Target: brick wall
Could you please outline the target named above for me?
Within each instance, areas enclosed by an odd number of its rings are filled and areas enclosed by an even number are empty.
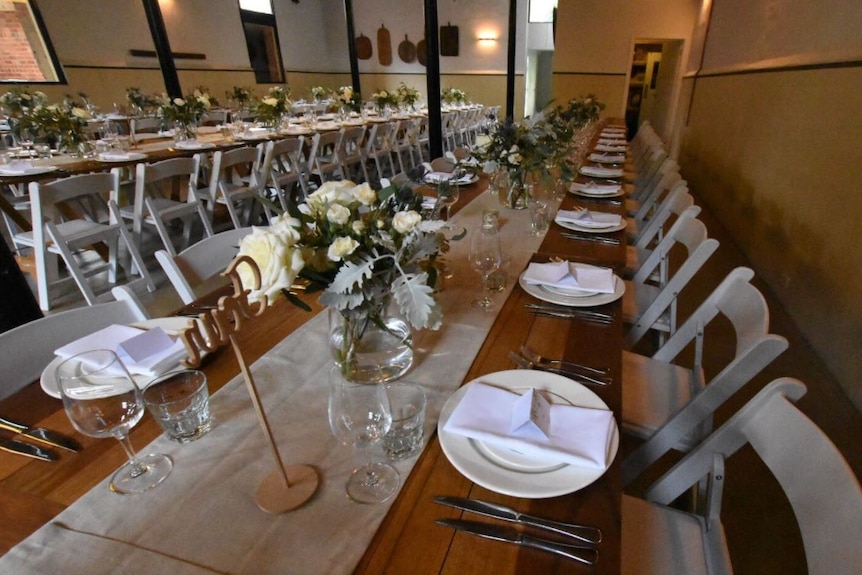
[[[30,21],[29,10],[25,3],[15,2],[0,2],[0,57],[0,79],[22,79],[30,81],[44,80],[45,78],[39,67],[30,45],[25,29],[24,23]]]

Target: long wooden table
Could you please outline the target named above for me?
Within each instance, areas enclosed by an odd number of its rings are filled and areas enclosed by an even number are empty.
[[[576,572],[615,573],[619,572],[621,479],[619,457],[594,484],[566,496],[533,500],[497,495],[474,484],[453,468],[442,452],[436,437],[432,437],[358,566],[356,573],[497,573]],[[33,426],[42,426],[78,437],[84,448],[79,453],[62,453],[59,462],[46,463],[0,452],[0,503],[5,521],[0,522],[0,549],[3,553],[67,507],[123,463],[126,456],[116,442],[88,438],[75,434],[58,400],[47,398],[36,383],[0,403],[0,412]],[[608,367],[615,382],[620,382],[622,329],[619,301],[602,306],[617,318],[611,325],[530,316],[523,305],[534,299],[516,286],[507,300],[464,381],[469,381],[483,374],[514,368],[506,353],[526,343],[544,355]],[[432,503],[433,495],[459,495],[498,501],[523,511],[547,517],[599,526],[604,534],[598,565],[589,569],[543,552],[484,540],[435,525],[435,518],[457,516],[459,512]],[[246,360],[251,362],[307,321],[310,315],[281,300],[263,317],[254,319],[240,336]],[[553,224],[534,259],[544,261],[553,256],[603,263],[619,270],[625,262],[624,231],[614,235],[622,240],[618,247],[561,238],[559,227]],[[239,372],[230,350],[221,349],[210,357],[205,367],[211,391],[216,391]],[[147,415],[131,434],[135,446],[140,448],[160,434],[157,424]],[[595,390],[620,419],[621,397],[619,384]],[[481,193],[487,185],[484,179],[462,192],[461,206]],[[566,197],[562,207],[568,207],[575,199]],[[313,298],[305,296],[309,304],[320,310]]]

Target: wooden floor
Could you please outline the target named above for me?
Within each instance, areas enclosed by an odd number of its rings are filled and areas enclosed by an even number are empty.
[[[801,539],[790,507],[777,483],[749,446],[728,459],[722,513],[736,575],[791,575],[807,573]],[[715,423],[716,427],[766,384],[778,377],[788,376],[798,378],[806,384],[809,392],[796,404],[831,437],[858,477],[862,477],[862,415],[853,406],[832,375],[794,325],[787,312],[756,274],[753,282],[766,297],[770,311],[770,332],[787,337],[790,347],[719,411]],[[709,294],[732,269],[739,266],[752,267],[721,225],[711,215],[707,207],[700,204],[704,208],[699,217],[705,224],[710,236],[720,241],[720,247],[681,295],[680,314],[682,318]],[[726,324],[706,333],[705,346],[707,378],[733,353],[734,340]],[[637,482],[631,490],[635,495],[650,483],[648,476]],[[671,456],[660,462],[659,470],[671,464],[675,458]]]

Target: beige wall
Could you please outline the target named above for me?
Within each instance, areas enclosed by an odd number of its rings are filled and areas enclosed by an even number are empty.
[[[786,1],[778,12],[768,0],[715,0],[700,75],[688,80],[684,94],[692,94],[689,124],[683,128],[680,164],[694,192],[724,224],[840,382],[858,408],[862,405],[862,361],[858,350],[862,336],[862,252],[854,247],[862,219],[862,147],[858,144],[862,121],[862,66],[834,66],[834,61],[862,61],[862,48],[856,28],[862,17],[859,3]],[[813,69],[779,67],[796,64],[813,65]]]

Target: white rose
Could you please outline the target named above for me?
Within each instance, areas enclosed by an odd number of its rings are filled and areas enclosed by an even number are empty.
[[[279,101],[275,98],[269,97],[265,97],[262,102],[268,106],[273,107],[277,106],[278,102]]]
[[[349,237],[339,237],[331,244],[327,252],[327,257],[332,261],[341,261],[344,257],[353,253],[359,245],[357,241]]]
[[[294,245],[300,238],[299,230],[302,224],[298,219],[291,217],[287,212],[271,220],[270,230],[274,233],[281,235],[290,246]]]
[[[351,213],[349,209],[340,204],[332,204],[329,208],[326,215],[327,219],[332,223],[339,225],[343,225],[347,223],[350,217]]]
[[[90,118],[90,114],[84,109],[77,107],[73,107],[71,111],[73,116],[81,119],[85,119],[85,120]]]
[[[176,106],[184,106],[186,103],[184,99],[180,98],[175,98],[174,97],[173,102]]]
[[[393,218],[393,227],[398,233],[403,234],[409,233],[422,219],[420,214],[413,210],[396,213]]]
[[[281,290],[289,288],[304,264],[301,252],[287,243],[284,237],[265,228],[254,228],[250,234],[242,238],[240,244],[239,255],[245,255],[251,257],[255,262],[260,270],[261,284],[259,289],[254,289],[254,275],[250,268],[244,265],[238,267],[237,271],[244,287],[251,290],[249,300],[253,302],[261,300],[264,295],[271,299],[279,294]]]
[[[361,220],[355,220],[351,225],[353,232],[357,235],[362,235],[365,230],[365,223]]]
[[[327,204],[338,203],[344,205],[348,205],[354,201],[354,197],[352,191],[356,184],[348,180],[342,181],[329,181],[325,182],[314,192],[307,197],[306,204],[315,212],[320,212]]]
[[[362,205],[367,206],[371,205],[377,201],[377,197],[376,193],[367,182],[365,182],[353,188],[352,193],[356,200],[358,200]]]

